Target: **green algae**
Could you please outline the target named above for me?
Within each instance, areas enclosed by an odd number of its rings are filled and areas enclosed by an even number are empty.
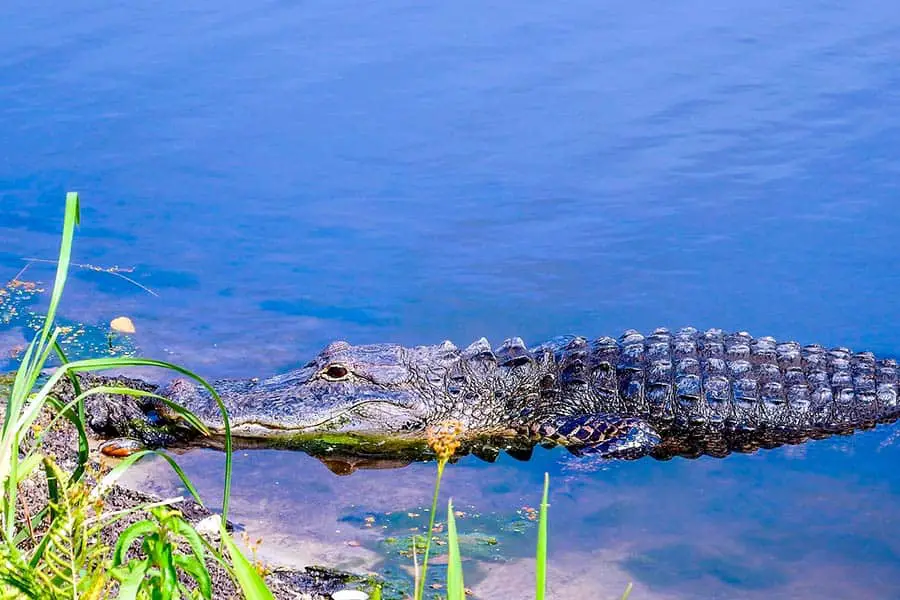
[[[104,357],[132,357],[137,355],[138,349],[132,337],[115,331],[106,323],[95,324],[85,323],[57,317],[55,322],[60,331],[58,341],[68,357],[73,360]],[[39,282],[13,279],[0,288],[0,330],[22,330],[26,339],[30,339],[42,329],[46,315],[37,310],[42,295],[45,291]],[[10,360],[10,367],[14,368],[25,347],[1,348]]]
[[[250,437],[242,438],[239,434],[235,434],[235,445],[251,448],[256,447],[275,449],[300,450],[314,456],[327,457],[332,455],[365,458],[405,459],[411,461],[425,461],[434,459],[435,455],[424,438],[412,436],[390,435],[350,432],[306,432],[288,433],[281,431],[271,437]]]
[[[377,553],[382,558],[377,568],[384,582],[383,599],[399,599],[411,596],[413,581],[411,573],[413,550],[417,552],[420,559],[424,548],[429,509],[420,507],[388,512],[378,512],[355,506],[346,508],[338,521],[362,531],[376,532],[380,535],[362,537],[360,545]],[[511,513],[480,513],[475,506],[463,506],[454,511],[458,529],[458,539],[461,553],[466,561],[475,564],[506,562],[531,556],[531,544],[524,541],[536,530],[537,524],[533,510],[525,507]],[[425,595],[439,597],[446,593],[442,585],[446,580],[446,566],[449,548],[446,521],[437,521],[432,532],[431,558]],[[477,577],[477,572],[473,572],[473,582]]]

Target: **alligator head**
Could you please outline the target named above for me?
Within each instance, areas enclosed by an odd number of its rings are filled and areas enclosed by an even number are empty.
[[[447,375],[461,354],[449,341],[441,345],[406,348],[395,344],[353,345],[339,340],[330,344],[314,359],[300,369],[261,380],[222,380],[213,384],[221,396],[229,413],[232,435],[243,438],[295,438],[304,434],[345,433],[383,435],[405,434],[414,437],[440,418],[452,418],[455,404],[445,392]],[[161,391],[163,395],[191,410],[216,434],[224,434],[224,423],[216,404],[203,389],[185,380],[176,380]]]

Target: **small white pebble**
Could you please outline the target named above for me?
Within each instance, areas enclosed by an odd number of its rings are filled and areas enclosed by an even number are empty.
[[[368,600],[369,596],[366,592],[359,590],[344,589],[334,592],[332,595],[333,600]]]
[[[219,538],[220,532],[219,526],[221,521],[220,515],[215,514],[207,517],[195,524],[194,529],[200,534],[214,540]]]

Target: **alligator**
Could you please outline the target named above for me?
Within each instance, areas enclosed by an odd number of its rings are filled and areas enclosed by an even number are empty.
[[[264,379],[222,380],[213,384],[227,408],[234,439],[248,445],[300,447],[311,440],[370,439],[369,451],[423,446],[429,427],[448,421],[459,424],[462,450],[493,458],[499,448],[519,457],[536,446],[563,445],[574,453],[611,458],[724,456],[732,452],[749,452],[873,427],[899,418],[897,361],[839,347],[832,349],[713,329],[703,332],[687,327],[674,332],[660,328],[647,335],[628,329],[617,339],[562,336],[530,348],[517,336],[494,348],[483,338],[462,350],[450,343],[413,347],[390,344],[355,345],[334,341],[304,367]],[[88,400],[88,423],[100,436],[118,438],[111,452],[132,447],[120,441],[124,437],[143,445],[220,444],[225,423],[211,395],[201,386],[186,379],[176,379],[158,387],[132,379],[126,384],[151,390],[193,412],[210,431],[201,436],[164,402],[144,398],[95,396]]]

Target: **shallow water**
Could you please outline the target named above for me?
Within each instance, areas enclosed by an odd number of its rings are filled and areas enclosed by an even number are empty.
[[[78,263],[133,268],[127,275],[158,295],[104,272],[76,270],[62,312],[73,321],[100,325],[123,313],[135,319],[142,353],[177,360],[211,377],[262,375],[296,366],[333,338],[418,344],[520,335],[531,343],[560,333],[615,334],[626,328],[712,326],[899,355],[897,243],[900,129],[900,4],[878,0],[864,4],[747,2],[620,5],[462,2],[438,6],[389,1],[347,10],[328,4],[197,2],[179,9],[139,2],[115,7],[89,1],[70,6],[5,2],[0,16],[0,280],[14,277],[27,257],[54,258],[64,191],[79,189],[85,209],[74,256]],[[641,598],[762,597],[899,597],[897,451],[886,428],[856,436],[723,460],[620,463],[598,468],[549,451],[526,463],[461,461],[448,483],[459,501],[505,520],[525,503],[535,505],[543,470],[553,478],[552,584],[612,595],[632,579]],[[337,477],[303,453],[252,452],[238,458],[234,509],[240,519],[305,543],[311,557],[369,564],[383,551],[344,543],[377,532],[351,526],[357,512],[397,510],[426,501],[431,465]],[[480,563],[481,592],[529,578],[525,561]],[[212,491],[219,456],[197,451],[183,458]],[[506,557],[529,556],[534,539],[526,532],[498,543]],[[22,278],[50,281],[51,267],[34,262]],[[0,346],[21,344],[19,327],[0,328]]]

